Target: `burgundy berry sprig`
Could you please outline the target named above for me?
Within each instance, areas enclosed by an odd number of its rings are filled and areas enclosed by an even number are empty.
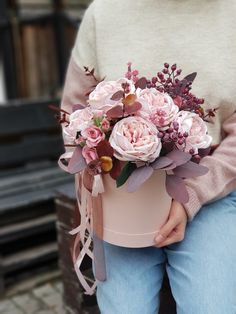
[[[167,129],[163,131],[159,131],[158,136],[161,139],[162,143],[164,146],[170,144],[168,143],[173,143],[176,148],[183,147],[183,151],[186,145],[186,139],[189,135],[188,132],[183,132],[183,133],[179,131],[179,123],[175,121],[174,121],[172,126]],[[178,147],[177,146],[178,144]]]
[[[91,88],[90,90],[85,93],[85,96],[88,97],[90,93],[94,90],[99,83],[105,80],[105,77],[100,80],[96,77],[94,73],[95,73],[95,69],[93,67],[91,70],[86,66],[82,67],[84,68],[85,74],[87,76],[89,76],[93,78],[95,83]]]
[[[162,71],[157,73],[157,76],[151,78],[153,79],[147,81],[147,88],[155,88],[159,91],[168,93],[172,97],[175,102],[180,108],[182,110],[186,110],[197,113],[201,116],[205,115],[202,106],[205,99],[196,97],[192,92],[191,94],[192,84],[198,74],[195,72],[188,75],[181,80],[180,77],[182,70],[177,67],[177,64],[169,65],[169,63],[164,63],[164,67]]]
[[[47,106],[52,110],[57,112],[57,114],[55,116],[56,119],[60,124],[65,123],[68,125],[69,123],[68,117],[70,114],[70,113],[62,109],[57,107],[57,106],[51,104]]]

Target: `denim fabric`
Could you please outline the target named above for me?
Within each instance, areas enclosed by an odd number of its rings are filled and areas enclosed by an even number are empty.
[[[107,272],[107,280],[103,282],[98,281],[97,292],[97,299],[101,314],[157,314],[159,306],[159,293],[161,286],[165,267],[166,267],[173,295],[176,301],[178,314],[236,314],[236,190],[226,197],[213,203],[203,206],[192,222],[188,222],[184,240],[179,243],[173,244],[161,249],[155,247],[139,248],[126,248],[110,244],[104,241]]]

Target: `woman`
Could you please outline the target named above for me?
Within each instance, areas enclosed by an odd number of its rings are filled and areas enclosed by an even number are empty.
[[[212,0],[208,1],[174,0],[161,1],[157,0],[95,0],[86,11],[72,53],[67,75],[62,105],[67,111],[71,111],[72,104],[85,101],[83,90],[93,83],[84,75],[83,66],[95,68],[97,77],[114,80],[124,75],[126,62],[131,60],[144,76],[151,77],[165,62],[176,63],[187,73],[198,71],[198,77],[195,83],[194,92],[204,98],[207,105],[218,109],[214,124],[208,125],[210,134],[213,138],[213,144],[218,146],[212,155],[202,159],[201,164],[209,167],[209,172],[201,177],[186,180],[190,200],[185,206],[174,201],[171,207],[169,218],[156,237],[156,246],[138,249],[125,248],[105,243],[105,252],[108,280],[99,283],[97,289],[97,300],[102,314],[150,314],[159,312],[159,296],[165,265],[167,270],[173,295],[176,301],[178,314],[236,314],[236,252],[234,248],[236,240],[236,60],[236,2],[232,0]]]

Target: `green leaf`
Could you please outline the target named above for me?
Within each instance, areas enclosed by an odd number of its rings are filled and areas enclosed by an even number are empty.
[[[103,117],[94,117],[93,121],[94,119],[94,124],[98,127],[102,126],[101,125],[101,123],[103,119]]]
[[[116,180],[116,184],[118,188],[119,187],[123,185],[127,180],[132,173],[137,167],[135,163],[128,162],[123,168],[121,171],[120,175],[119,176]]]

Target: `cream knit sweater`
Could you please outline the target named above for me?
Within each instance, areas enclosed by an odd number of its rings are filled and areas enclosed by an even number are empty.
[[[212,155],[202,159],[201,164],[206,165],[210,170],[206,175],[193,179],[186,180],[190,199],[185,206],[190,221],[202,206],[202,205],[225,196],[236,188],[236,0],[230,0],[165,0],[95,0],[88,8],[82,21],[72,53],[63,94],[62,105],[65,109],[71,111],[71,106],[75,101],[84,100],[83,91],[91,83],[83,73],[83,66],[95,67],[97,77],[105,77],[109,80],[117,79],[124,75],[127,61],[131,61],[134,67],[138,69],[143,76],[151,77],[162,68],[164,62],[177,63],[183,70],[183,74],[188,74],[197,70],[198,75],[194,85],[194,92],[200,97],[205,98],[205,105],[211,107],[219,107],[214,124],[208,124],[209,132],[213,138],[213,144],[220,144]]]

